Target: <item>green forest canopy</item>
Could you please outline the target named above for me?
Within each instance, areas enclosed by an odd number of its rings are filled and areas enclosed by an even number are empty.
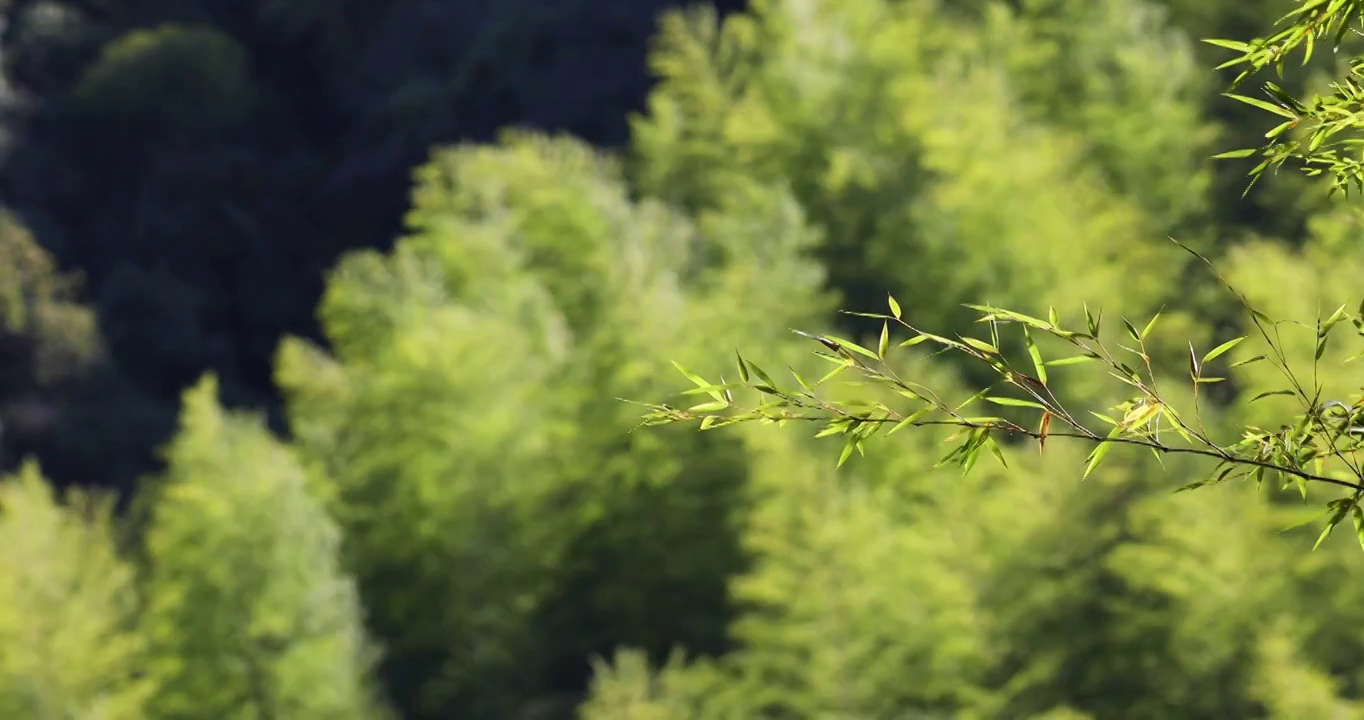
[[[1318,528],[1301,527],[1337,489],[1308,482],[1304,499],[1228,482],[1172,498],[1172,488],[1207,476],[1210,458],[1115,449],[1099,464],[1081,443],[1009,446],[1008,464],[932,470],[943,449],[931,433],[903,432],[836,471],[825,441],[748,424],[704,434],[679,426],[632,432],[639,408],[615,399],[664,397],[675,388],[670,359],[707,379],[736,372],[731,348],[812,381],[833,368],[788,328],[847,338],[879,357],[881,325],[833,309],[882,307],[948,339],[970,334],[1003,352],[899,353],[885,367],[956,401],[976,394],[1000,355],[1037,380],[1067,338],[1012,335],[999,307],[1143,351],[1160,382],[1160,403],[1126,407],[1134,431],[1153,407],[1199,408],[1197,431],[1214,438],[1293,417],[1293,396],[1245,402],[1275,381],[1277,351],[1318,407],[1364,385],[1346,343],[1319,342],[1314,317],[1343,328],[1358,298],[1360,219],[1356,206],[1326,197],[1336,174],[1269,176],[1243,201],[1244,168],[1207,158],[1263,138],[1266,108],[1236,107],[1207,70],[1228,55],[1195,39],[1265,31],[1284,10],[1278,2],[1164,6],[1149,0],[988,2],[760,0],[729,18],[703,8],[662,17],[650,61],[660,79],[623,152],[609,153],[567,136],[508,129],[497,143],[437,148],[416,174],[405,231],[392,248],[349,251],[330,274],[318,309],[322,341],[288,337],[272,363],[290,431],[283,439],[255,412],[228,409],[212,373],[185,390],[163,470],[141,482],[126,514],[97,491],[56,492],[32,462],[0,486],[0,715],[27,718],[582,718],[589,720],[776,718],[1364,718],[1364,586],[1351,580],[1361,558],[1354,539],[1335,535],[1307,554]],[[50,366],[81,374],[108,339],[40,244],[15,220],[0,227],[0,249],[24,277],[21,292],[1,295],[6,344],[36,379]],[[251,103],[230,44],[163,28],[100,53],[73,113],[84,124],[149,112],[191,140],[229,117],[146,101],[137,68],[203,42],[218,59],[216,97]],[[1129,400],[1099,362],[1051,367],[1055,414]],[[1285,72],[1285,95],[1310,99],[1347,66],[1319,48],[1305,69]],[[261,3],[343,47],[347,25],[312,3]],[[1254,320],[1196,258],[1206,256],[1264,317],[1297,319],[1257,351]],[[1294,439],[1348,433],[1353,419],[1309,410]],[[871,384],[831,382],[830,404],[884,401]],[[1038,409],[1005,403],[996,414],[1031,431]],[[1273,459],[1326,479],[1310,458],[1288,453]],[[1356,2],[1320,7],[1356,17]],[[157,287],[154,272],[124,287]]]
[[[1048,306],[1046,319],[991,305],[964,304],[988,330],[988,337],[936,335],[907,322],[894,295],[887,298],[889,313],[850,313],[882,322],[874,350],[839,337],[794,331],[822,346],[816,355],[834,366],[813,384],[791,369],[797,388],[787,389],[736,351],[737,382],[709,381],[673,363],[696,387],[683,394],[710,397],[686,410],[652,404],[643,424],[654,425],[698,420],[701,431],[747,421],[779,425],[811,421],[822,423],[816,438],[841,434],[846,439],[837,464],[841,466],[883,428],[888,435],[906,427],[956,427],[947,442],[960,441],[937,465],[956,463],[968,472],[987,449],[1007,466],[998,439],[1034,439],[1041,451],[1050,438],[1080,439],[1092,444],[1083,476],[1087,477],[1115,446],[1145,447],[1155,455],[1186,454],[1217,460],[1209,477],[1186,485],[1181,491],[1231,479],[1253,478],[1258,488],[1268,476],[1286,488],[1294,484],[1306,501],[1310,482],[1349,492],[1326,503],[1328,519],[1317,543],[1318,547],[1345,517],[1352,517],[1360,543],[1364,546],[1364,468],[1356,454],[1364,447],[1364,393],[1352,396],[1349,403],[1326,396],[1321,363],[1334,329],[1347,319],[1364,338],[1364,300],[1355,314],[1343,303],[1327,316],[1318,313],[1314,325],[1271,319],[1215,270],[1211,259],[1173,238],[1237,300],[1264,351],[1230,363],[1229,370],[1265,361],[1281,373],[1281,388],[1259,391],[1250,401],[1282,395],[1302,404],[1303,412],[1274,431],[1248,425],[1237,442],[1217,442],[1209,432],[1198,403],[1201,387],[1229,379],[1208,365],[1252,336],[1241,334],[1203,353],[1188,341],[1187,374],[1194,405],[1187,416],[1162,390],[1155,368],[1165,369],[1152,336],[1163,307],[1141,327],[1122,317],[1123,344],[1104,341],[1101,307],[1096,314],[1084,304],[1084,326],[1063,324],[1055,306]],[[1265,173],[1294,160],[1307,176],[1330,179],[1328,195],[1364,193],[1364,162],[1353,157],[1362,144],[1360,112],[1364,110],[1364,60],[1355,60],[1326,91],[1298,100],[1273,81],[1262,84],[1269,101],[1228,91],[1224,96],[1277,116],[1263,146],[1220,152],[1215,159],[1263,158],[1250,172],[1250,187]],[[1258,72],[1272,67],[1282,80],[1285,64],[1301,49],[1302,65],[1309,63],[1319,40],[1336,54],[1350,32],[1364,28],[1364,5],[1341,0],[1306,0],[1279,20],[1277,32],[1248,42],[1209,38],[1205,43],[1239,53],[1217,68],[1241,68],[1232,83],[1233,91]],[[912,334],[895,348],[922,345],[988,366],[999,380],[963,401],[945,397],[923,383],[901,377],[890,359],[892,328]],[[1061,400],[1067,393],[1050,385],[1048,368],[1095,363],[1130,396],[1103,414],[1087,411],[1102,423],[1097,431],[1084,413],[1072,410]],[[1314,332],[1310,379],[1293,364],[1280,328],[1290,323]],[[844,402],[820,396],[816,388],[850,369],[872,388],[871,395]],[[1008,416],[1008,409],[1037,411],[1035,430]],[[734,389],[752,389],[759,403],[748,409],[736,405]],[[1043,347],[1069,346],[1069,356],[1045,360]],[[1007,353],[1021,342],[1029,362],[1011,363]],[[1008,338],[1009,325],[1021,329],[1021,338]],[[1059,342],[1048,346],[1033,336],[1047,336]],[[1364,357],[1363,351],[1346,358],[1345,363]],[[886,403],[895,397],[900,410]]]

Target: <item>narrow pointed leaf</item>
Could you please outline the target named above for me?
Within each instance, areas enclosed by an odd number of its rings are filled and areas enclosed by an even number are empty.
[[[1006,397],[994,397],[988,396],[982,399],[988,402],[998,405],[1005,406],[1034,408],[1044,410],[1048,408],[1036,402],[1028,400]]]
[[[1114,443],[1105,441],[1100,444],[1091,452],[1088,464],[1081,479],[1087,479],[1113,447]],[[1121,431],[1121,426],[1117,425],[1109,432],[1108,439],[1110,440],[1117,437]]]
[[[1045,386],[1048,381],[1045,363],[1038,348],[1029,331],[1026,325],[1024,328],[1024,335],[1026,347],[1034,365],[1038,380]]]
[[[1206,354],[1201,360],[1201,364],[1205,365],[1212,360],[1231,350],[1247,338],[1245,336],[1241,336],[1223,343]]]

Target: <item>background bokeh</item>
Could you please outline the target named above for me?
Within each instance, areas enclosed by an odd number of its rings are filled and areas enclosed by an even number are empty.
[[[749,720],[1364,718],[1364,554],[1348,532],[1310,553],[1315,527],[1294,529],[1322,499],[1233,484],[1171,496],[1209,466],[1118,449],[1083,483],[1084,446],[1009,447],[1009,467],[931,470],[946,448],[933,433],[901,432],[835,472],[839,440],[812,440],[803,427],[633,428],[642,410],[617,398],[662,402],[686,386],[671,360],[711,377],[731,368],[734,349],[770,370],[822,368],[792,327],[857,336],[869,330],[836,309],[882,311],[890,291],[920,327],[966,333],[973,301],[1079,320],[1083,303],[1144,322],[1164,308],[1153,350],[1157,366],[1180,376],[1188,343],[1207,349],[1239,333],[1239,305],[1170,236],[1202,251],[1266,314],[1305,321],[1364,295],[1364,223],[1356,206],[1327,199],[1325,184],[1283,172],[1243,195],[1247,164],[1207,159],[1263,137],[1264,114],[1223,98],[1222,54],[1199,38],[1259,36],[1292,6],[1285,0],[757,0],[679,7],[654,0],[3,0],[0,185],[0,486],[0,717],[21,720]],[[1280,421],[1292,404],[1244,401],[1277,381],[1266,364],[1239,367],[1203,400],[1203,419],[1218,432]],[[979,367],[912,354],[902,370],[951,395],[981,381]],[[1342,399],[1364,384],[1351,337],[1326,350],[1322,383]],[[1066,401],[1097,410],[1120,398],[1102,374],[1057,372]],[[1322,87],[1343,55],[1325,53],[1284,80],[1290,92]],[[1310,367],[1313,337],[1286,329],[1291,358]]]

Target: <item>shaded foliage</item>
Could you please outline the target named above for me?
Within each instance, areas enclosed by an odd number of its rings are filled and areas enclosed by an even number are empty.
[[[1245,313],[1168,234],[1212,260],[1257,309],[1292,320],[1272,342],[1295,367],[1321,367],[1322,401],[1359,388],[1347,343],[1318,344],[1312,318],[1356,297],[1361,215],[1317,178],[1280,174],[1241,199],[1247,166],[1207,158],[1263,139],[1265,110],[1219,96],[1221,51],[1197,39],[1265,34],[1284,3],[1030,0],[759,0],[662,14],[662,2],[16,0],[5,4],[6,137],[0,191],[12,214],[0,219],[0,409],[7,463],[35,453],[56,484],[113,485],[136,499],[126,524],[79,492],[57,493],[32,469],[0,482],[0,534],[13,551],[0,566],[0,705],[24,717],[388,717],[631,720],[946,718],[1362,717],[1364,632],[1356,540],[1341,532],[1304,553],[1321,529],[1297,496],[1228,483],[1171,498],[1172,487],[1207,477],[1217,459],[1186,452],[1157,461],[1126,446],[1095,459],[1090,436],[1062,438],[1061,408],[1118,408],[1131,440],[1174,445],[1171,407],[1217,438],[1294,413],[1279,394],[1246,403],[1275,378],[1257,343]],[[840,445],[874,402],[898,413],[923,401],[857,380],[847,357],[933,389],[954,406],[997,377],[991,359],[1031,376],[1068,341],[980,316],[1009,307],[1066,330],[1087,326],[1085,305],[1107,318],[1091,334],[1160,390],[1140,402],[1099,363],[1043,366],[1056,404],[1048,426],[1019,385],[952,446],[918,430]],[[818,395],[831,432],[785,417],[786,428],[637,428],[639,408],[616,398],[660,399],[694,418],[752,398],[742,384]],[[942,352],[904,327],[881,348],[881,319],[830,312],[885,308],[920,329],[993,345],[993,352]],[[1320,50],[1305,72],[1286,72],[1285,93],[1314,93],[1336,68]],[[1026,442],[992,436],[1009,466],[997,466],[981,430],[1017,429]],[[676,398],[672,359],[706,382]],[[933,464],[962,443],[970,475]],[[1339,498],[1309,486],[1311,506]],[[1322,441],[1317,422],[1293,439]],[[149,455],[168,436],[158,473]]]

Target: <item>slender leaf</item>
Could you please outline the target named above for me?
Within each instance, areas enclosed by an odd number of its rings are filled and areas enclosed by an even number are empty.
[[[1206,354],[1201,360],[1201,364],[1205,365],[1212,360],[1231,350],[1247,338],[1245,336],[1241,336],[1223,343]]]

